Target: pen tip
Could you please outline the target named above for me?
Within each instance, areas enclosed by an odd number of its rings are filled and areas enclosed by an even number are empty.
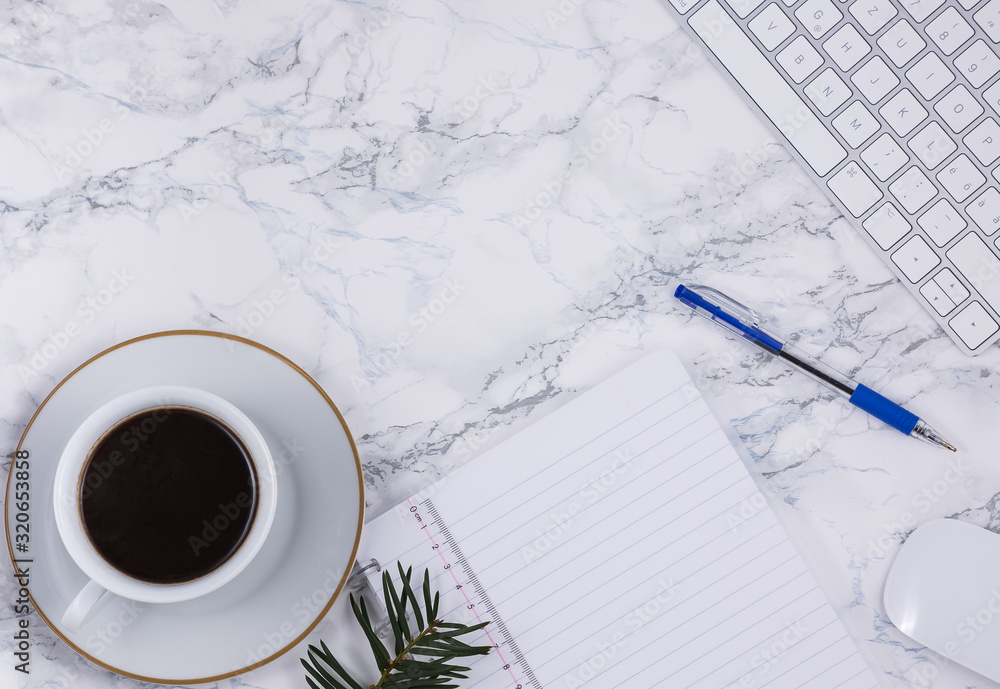
[[[953,452],[957,452],[957,448],[945,439],[922,419],[919,419],[911,432],[911,435],[930,443],[944,448]]]

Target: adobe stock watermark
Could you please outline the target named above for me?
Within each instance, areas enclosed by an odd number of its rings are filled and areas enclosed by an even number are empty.
[[[30,674],[32,635],[29,617],[32,611],[32,602],[30,596],[32,558],[16,558],[13,563],[13,572],[15,577],[16,597],[10,607],[15,615],[16,629],[11,639],[11,650],[15,660],[13,666],[15,670],[24,674]],[[30,518],[30,504],[17,504],[18,514]],[[30,521],[18,519],[20,533],[30,533]],[[17,502],[22,503],[28,501],[29,495],[24,492],[17,495]],[[16,463],[28,467],[26,459],[12,464],[11,474],[15,473],[13,467]]]
[[[453,113],[461,120],[468,120],[479,111],[482,104],[488,97],[499,95],[511,90],[511,75],[491,72],[487,76],[479,76],[476,85],[472,91],[458,102],[453,109]]]
[[[509,75],[491,72],[487,75],[479,77],[473,91],[460,100],[450,111],[456,124],[471,119],[478,111],[487,97],[499,95],[510,90],[511,84]],[[439,137],[420,136],[424,132],[419,132],[410,144],[403,149],[399,162],[384,175],[388,184],[398,184],[410,178],[439,151],[434,141]]]
[[[271,630],[260,633],[258,644],[245,649],[241,660],[234,664],[233,671],[259,663],[273,656],[294,641],[310,623],[318,619],[330,603],[344,577],[328,567],[324,573],[324,580],[311,593],[303,595],[290,606],[288,618],[276,625]]]
[[[282,274],[280,280],[287,288],[275,287],[253,299],[249,309],[238,316],[235,325],[236,334],[250,339],[265,324],[294,293],[302,289],[303,283],[325,263],[333,257],[337,249],[341,248],[342,242],[321,234],[307,256],[299,265],[297,270]],[[227,347],[232,353],[236,346],[233,341],[227,340]]]
[[[410,146],[406,148],[399,163],[386,173],[386,181],[390,184],[399,184],[411,177],[430,160],[436,151],[436,147],[430,138],[421,137],[419,133]]]
[[[201,196],[178,206],[178,212],[185,223],[189,224],[215,201],[226,187],[234,187],[237,183],[236,174],[240,166],[239,159],[248,158],[259,152],[272,148],[279,143],[283,132],[291,126],[293,118],[286,115],[278,115],[271,118],[272,122],[237,146],[233,156],[222,168],[207,172],[209,182],[199,185],[203,190]]]
[[[1000,592],[996,586],[989,591],[989,597],[978,610],[967,616],[956,626],[955,635],[966,644],[972,643],[975,639],[998,619],[1000,619]]]
[[[365,21],[361,31],[349,31],[347,40],[342,44],[342,50],[350,57],[355,57],[365,50],[373,41],[395,22],[401,10],[402,5],[400,0],[389,0],[385,10],[375,8],[373,17]]]
[[[468,458],[477,452],[483,447],[503,424],[495,424],[482,430],[473,428],[459,436],[455,441],[453,445],[454,450],[459,457]]]
[[[115,134],[123,123],[135,115],[135,109],[125,104],[120,100],[114,100],[111,105],[111,116],[103,118],[89,126],[80,130],[80,137],[75,144],[67,145],[61,160],[50,162],[57,178],[61,182],[68,180],[77,169],[107,141]],[[158,65],[153,72],[143,72],[138,79],[131,84],[127,97],[128,102],[144,101],[149,94],[164,77]]]
[[[231,502],[219,502],[217,513],[210,519],[203,519],[201,533],[189,535],[188,544],[196,557],[200,557],[205,551],[211,551],[217,540],[233,526],[243,530],[248,528],[248,520],[241,517],[247,510],[252,509],[256,504],[251,492],[243,491],[236,495]]]
[[[800,620],[786,626],[784,631],[756,649],[750,658],[751,670],[727,687],[731,689],[749,689],[766,684],[765,680],[769,680],[769,675],[774,675],[777,671],[785,668],[787,664],[783,662],[783,654],[811,634],[810,630]]]
[[[770,150],[780,144],[777,140],[770,138],[755,148],[745,151],[738,161],[728,165],[728,170],[716,178],[715,185],[718,193],[722,195],[736,193],[748,186],[752,180],[760,178],[760,168],[771,160]],[[803,106],[798,118],[793,117],[791,121],[796,122],[805,117],[803,113],[809,113]]]
[[[252,490],[241,491],[235,495],[231,501],[218,503],[216,514],[201,521],[201,532],[188,536],[188,544],[195,556],[199,557],[206,551],[211,550],[218,539],[231,528],[248,529],[252,520],[242,518],[246,511],[255,509],[256,503]],[[282,441],[280,450],[272,455],[276,476],[280,476],[282,471],[298,459],[307,449],[305,445],[300,445],[296,438]],[[226,541],[227,547],[231,541]]]
[[[148,604],[117,597],[115,598],[118,608],[113,619],[108,622],[101,628],[90,633],[85,640],[85,645],[89,651],[99,654],[104,652],[122,636],[126,629],[136,622],[144,611],[148,608]]]
[[[772,152],[784,150],[780,142],[773,138],[768,138],[759,145],[745,151],[737,161],[728,165],[728,169],[716,178],[714,184],[717,192],[721,195],[735,194],[750,186],[753,182],[765,178],[759,170],[772,161]],[[804,105],[800,105],[775,121],[776,127],[787,137],[791,137],[806,124],[815,120],[815,115]]]
[[[765,490],[775,498],[776,489],[766,482],[763,488],[757,490],[751,495],[740,502],[734,509],[727,511],[726,516],[727,525],[731,533],[736,534],[757,516],[763,513],[769,509],[767,498],[764,493]]]
[[[380,347],[378,351],[370,357],[370,370],[381,373],[391,373],[394,369],[395,363],[407,348],[415,342],[415,335],[428,330],[458,299],[467,287],[457,278],[447,278],[428,301],[408,318],[409,327],[401,330],[386,344]],[[372,384],[367,378],[352,374],[349,380],[357,393]]]
[[[608,149],[609,145],[617,141],[626,129],[626,125],[621,115],[617,113],[615,115],[605,118],[603,127],[599,135],[592,139],[586,144],[576,149],[567,168],[543,183],[540,191],[524,199],[524,204],[520,212],[512,215],[512,224],[517,228],[527,227],[541,216],[543,211],[556,203],[565,187],[570,184]]]
[[[801,445],[796,446],[794,450],[795,455],[800,461],[806,459],[821,449],[832,435],[837,425],[837,419],[825,415],[819,419],[819,423],[812,426],[816,429],[815,433],[811,436]]]
[[[597,334],[598,328],[596,324],[592,321],[588,321],[575,330],[572,336],[563,342],[561,348],[561,356],[582,349],[593,336]]]
[[[235,10],[242,4],[243,0],[212,0],[212,4],[217,13],[221,18],[225,18],[229,14]]]
[[[94,293],[79,300],[75,313],[80,319],[70,319],[61,328],[49,333],[48,337],[16,368],[22,383],[26,384],[43,371],[68,347],[71,342],[83,332],[83,326],[92,322],[115,301],[135,278],[126,268],[119,268],[112,271],[110,279]]]
[[[254,509],[255,501],[251,491],[241,491],[229,502],[219,503],[216,514],[212,518],[202,520],[202,531],[198,534],[192,534],[187,540],[195,556],[199,556],[213,545],[230,527],[247,528],[247,522],[241,518],[245,511]],[[296,439],[282,441],[281,448],[273,457],[276,476],[280,476],[283,470],[297,460],[307,449],[304,445],[300,445]]]
[[[997,279],[1000,274],[1000,261],[991,251],[985,251],[978,264],[971,272],[966,274],[973,287],[982,292],[986,291],[990,283]]]
[[[586,0],[561,0],[555,9],[549,9],[545,11],[545,17],[548,23],[550,30],[554,30],[561,24],[569,20],[582,6]]]
[[[551,550],[570,532],[580,513],[597,502],[608,493],[628,470],[634,457],[627,449],[618,448],[614,452],[608,466],[597,476],[586,481],[580,491],[558,509],[550,512],[548,516],[548,527],[535,529],[536,538],[528,544],[521,548],[521,554],[527,563],[533,562]]]
[[[55,14],[52,8],[47,4],[36,2],[21,2],[10,4],[13,15],[9,24],[16,29],[7,39],[13,44],[28,39],[21,27],[29,27],[39,29],[43,29],[51,23]]]
[[[465,431],[455,437],[449,449],[456,456],[462,459],[462,463],[476,454],[499,428],[504,428],[503,424],[496,424],[481,430],[469,426]],[[435,467],[439,473],[439,478],[428,484],[415,493],[412,502],[419,503],[427,499],[431,499],[448,480],[452,471],[458,466],[459,462],[451,458],[450,454],[445,456],[439,461],[435,463]],[[400,503],[394,510],[401,523],[409,524],[414,517],[406,503]]]
[[[609,668],[621,649],[628,645],[630,633],[643,627],[672,607],[672,600],[681,592],[681,587],[675,584],[672,578],[665,579],[661,577],[657,582],[656,592],[652,598],[631,610],[621,618],[621,623],[611,634],[609,638],[596,644],[595,653],[573,671],[565,675],[563,686],[567,689],[575,689],[590,681]]]
[[[727,339],[725,347],[713,349],[707,356],[697,361],[692,377],[692,382],[682,387],[682,393],[688,402],[692,402],[703,397],[705,393],[715,395],[729,389],[732,383],[727,377],[727,373],[741,361],[754,352],[743,343]],[[690,316],[696,320],[697,316]]]
[[[922,487],[911,499],[911,505],[921,514],[928,514],[934,506],[946,497],[954,486],[958,485],[970,470],[964,463],[962,454],[949,461],[940,477],[929,484]],[[917,515],[912,511],[907,510],[900,514],[897,521],[884,524],[882,533],[878,538],[869,540],[866,555],[867,559],[880,559],[896,547],[901,535],[912,531],[918,523]]]
[[[940,653],[925,655],[927,661],[919,664],[904,673],[904,678],[912,684],[921,687],[929,687],[951,660],[959,658],[966,649],[971,644],[1000,619],[1000,586],[991,589],[978,608],[967,615],[957,623],[953,632],[953,637],[944,644]]]
[[[116,468],[120,467],[159,429],[160,425],[169,419],[170,413],[161,408],[147,414],[120,433],[116,443],[125,450],[115,449],[109,452],[106,459],[99,459],[95,456],[87,465],[85,479],[80,490],[80,499],[88,500],[95,490],[99,490],[106,480],[112,476]],[[169,400],[162,400],[156,406],[163,407],[169,405]]]

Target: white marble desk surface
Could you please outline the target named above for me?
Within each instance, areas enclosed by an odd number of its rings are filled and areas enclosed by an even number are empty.
[[[655,348],[678,350],[722,420],[733,425],[764,477],[766,492],[816,544],[812,567],[827,579],[886,687],[916,687],[904,677],[927,677],[934,688],[995,686],[912,644],[887,622],[881,608],[881,588],[890,559],[913,524],[945,515],[1000,529],[998,348],[973,360],[957,350],[708,65],[655,0],[370,1],[17,0],[0,8],[0,444],[12,450],[37,404],[65,374],[94,353],[131,337],[165,329],[198,328],[249,336],[287,355],[314,376],[343,410],[363,457],[369,514],[382,510],[459,464]],[[923,415],[962,448],[956,457],[901,436],[685,312],[671,295],[679,278],[720,285],[773,312],[774,328],[800,334],[798,345]],[[0,580],[0,686],[86,689],[137,685],[88,664],[36,625],[30,677],[12,671],[14,581],[8,566]],[[296,648],[271,665],[218,686],[304,687]],[[309,638],[335,640],[341,633],[336,610]]]

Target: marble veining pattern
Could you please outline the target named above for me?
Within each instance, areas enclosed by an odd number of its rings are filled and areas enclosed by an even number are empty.
[[[1000,531],[1000,440],[997,348],[973,360],[960,354],[704,60],[656,0],[467,1],[171,0],[10,0],[0,8],[0,432],[4,469],[32,413],[57,382],[89,356],[133,336],[175,328],[198,328],[248,336],[280,351],[313,375],[340,406],[357,440],[364,466],[369,515],[385,510],[654,348],[678,350],[715,412],[733,427],[758,469],[766,494],[808,536],[807,560],[825,582],[885,687],[990,687],[995,685],[930,653],[895,630],[882,612],[881,590],[892,555],[915,524],[947,515]],[[807,380],[691,317],[671,296],[679,279],[714,284],[760,306],[799,347],[924,415],[963,449],[955,459],[896,435]],[[33,617],[31,675],[13,671],[16,583],[8,570],[0,579],[0,684],[25,689],[131,687],[140,684],[87,664]],[[302,687],[298,647],[265,668],[216,683],[221,687]],[[344,636],[340,604],[309,640]]]

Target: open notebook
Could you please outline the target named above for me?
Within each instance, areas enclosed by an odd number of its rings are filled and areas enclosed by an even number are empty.
[[[420,574],[426,566],[442,596],[441,616],[459,622],[493,621],[473,643],[496,646],[488,656],[474,657],[465,689],[650,688],[745,688],[876,689],[879,685],[677,358],[670,352],[655,352],[366,525],[359,559],[374,558],[394,572],[396,559]]]

